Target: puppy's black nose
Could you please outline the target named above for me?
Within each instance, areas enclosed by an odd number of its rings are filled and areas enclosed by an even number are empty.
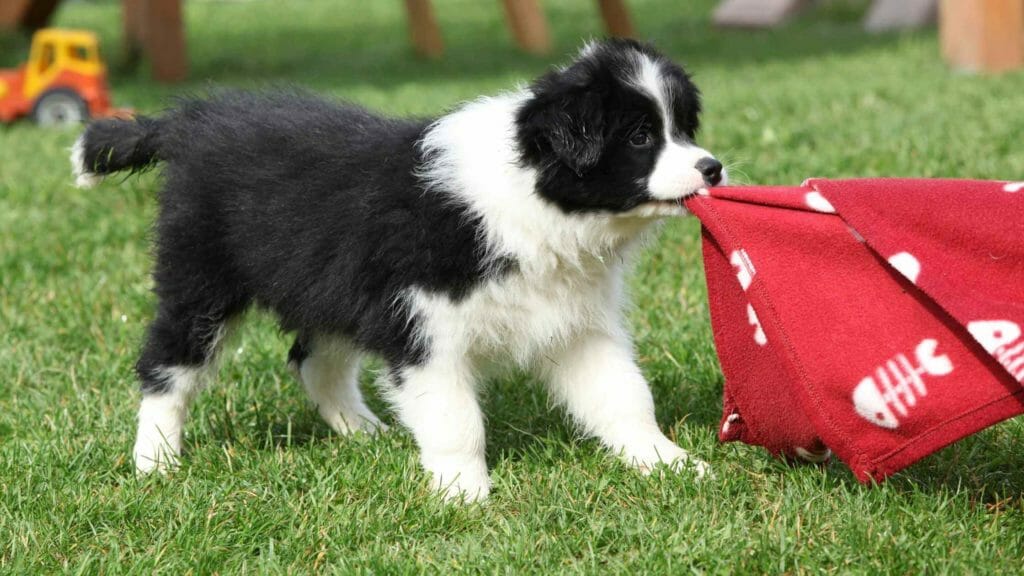
[[[712,186],[719,184],[722,180],[722,175],[723,165],[717,159],[710,157],[700,159],[696,164],[695,167],[704,177],[705,182]]]

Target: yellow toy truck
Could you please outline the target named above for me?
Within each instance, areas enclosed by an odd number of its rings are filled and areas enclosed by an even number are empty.
[[[15,69],[0,70],[0,121],[9,122],[27,115],[40,125],[65,125],[83,122],[91,117],[108,116],[117,113],[111,107],[106,68],[100,56],[98,39],[92,32],[49,28],[37,31],[33,36],[28,62]]]

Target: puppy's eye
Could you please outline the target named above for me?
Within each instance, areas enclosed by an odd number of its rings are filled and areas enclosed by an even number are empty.
[[[650,147],[653,141],[649,132],[645,130],[639,130],[630,137],[629,143],[632,147],[641,149]]]

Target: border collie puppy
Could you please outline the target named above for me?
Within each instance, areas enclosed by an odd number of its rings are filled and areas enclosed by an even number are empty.
[[[532,370],[582,429],[644,473],[660,462],[703,475],[707,467],[670,441],[657,427],[651,392],[636,362],[623,314],[625,269],[642,236],[660,218],[687,214],[680,201],[726,179],[721,163],[695,143],[700,107],[698,91],[684,70],[646,44],[616,40],[587,45],[572,64],[544,75],[527,88],[470,102],[435,120],[394,119],[300,93],[227,93],[183,102],[160,117],[101,120],[90,125],[71,150],[78,185],[90,185],[106,174],[162,164],[165,184],[159,198],[154,277],[159,304],[137,364],[142,393],[134,460],[138,472],[162,470],[177,464],[188,408],[209,374],[228,326],[253,304],[275,311],[284,330],[297,334],[288,359],[322,417],[337,434],[381,429],[384,425],[365,405],[356,381],[362,356],[381,356],[387,367],[382,384],[399,422],[412,432],[434,487],[448,498],[474,500],[488,496],[484,419],[477,400],[479,383],[495,366],[516,366]]]

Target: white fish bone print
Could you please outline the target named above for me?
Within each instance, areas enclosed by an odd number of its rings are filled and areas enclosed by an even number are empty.
[[[743,290],[746,291],[751,284],[756,271],[746,251],[741,249],[732,252],[730,256],[730,263],[736,270],[736,274]]]
[[[806,205],[813,210],[822,213],[835,213],[836,211],[832,204],[821,194],[817,190],[806,194],[804,198]]]
[[[732,252],[730,256],[730,264],[734,267],[736,275],[741,286],[744,291],[748,289],[752,282],[756,272],[753,264],[745,250],[741,249]],[[754,329],[753,339],[759,346],[763,346],[767,345],[767,339],[759,319],[752,305],[748,301],[747,312],[748,322]]]
[[[748,323],[755,328],[753,337],[756,343],[761,346],[765,346],[767,343],[767,337],[764,331],[752,304],[748,303],[747,309]]]
[[[935,354],[939,343],[933,339],[924,339],[916,347],[914,352],[916,367],[905,354],[900,353],[875,369],[873,374],[862,379],[853,391],[853,403],[857,413],[870,422],[887,429],[896,429],[900,424],[900,419],[908,416],[909,412],[928,392],[924,376],[939,377],[950,374],[953,370],[953,364],[946,354]]]
[[[921,265],[919,260],[914,256],[908,252],[900,252],[888,258],[889,264],[911,282],[916,285],[921,271]]]
[[[1007,320],[988,320],[984,321],[975,321],[968,323],[967,329],[972,335],[983,347],[991,355],[1019,382],[1024,382],[1024,341],[1021,337],[1022,329],[1017,323]]]

